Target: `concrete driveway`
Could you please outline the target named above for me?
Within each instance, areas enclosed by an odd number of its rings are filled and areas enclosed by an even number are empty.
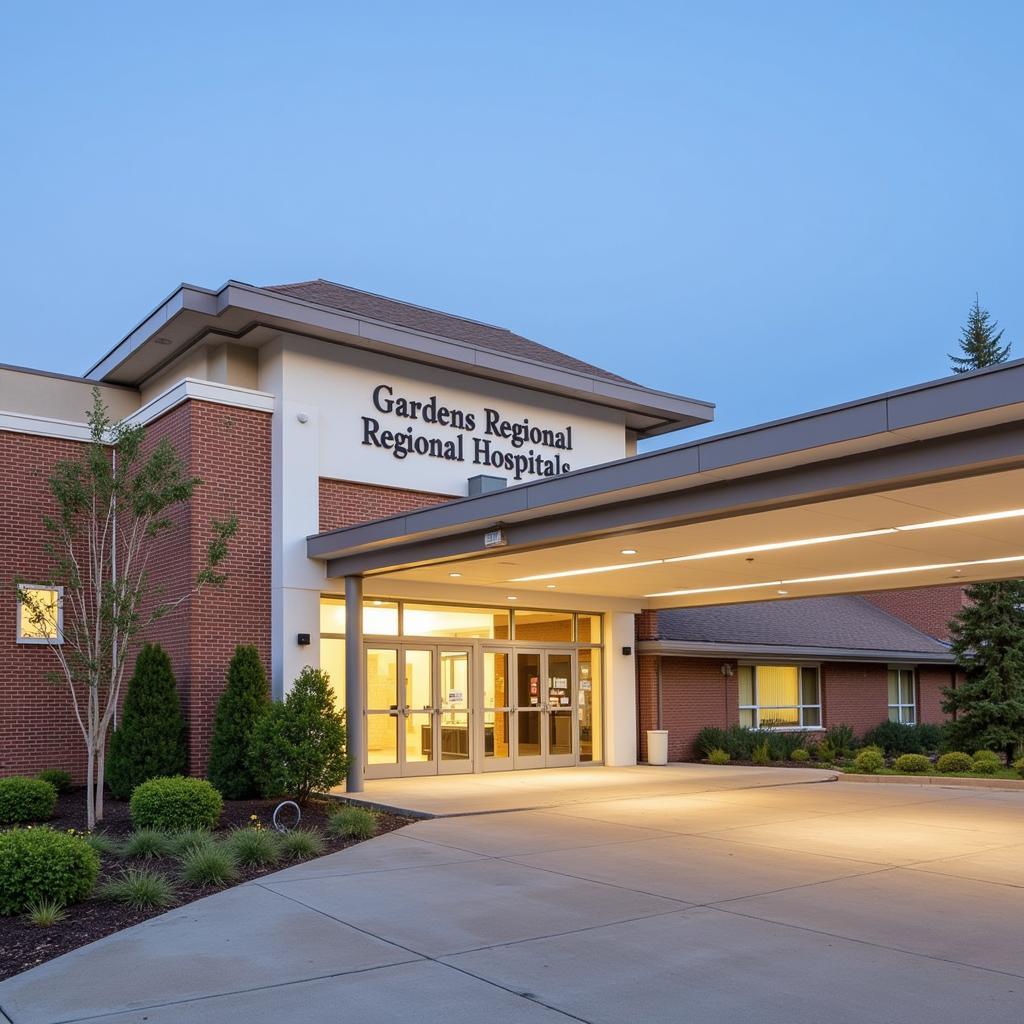
[[[190,1024],[194,1022],[415,1022],[711,1021],[715,1024],[859,1024],[1019,1020],[1024,992],[1024,953],[1019,939],[1024,910],[1024,793],[846,783],[771,785],[789,773],[751,773],[748,789],[734,786],[740,777],[693,768],[675,775],[680,789],[588,799],[568,785],[565,802],[531,810],[436,818],[192,904],[0,984],[0,1008],[15,1024],[80,1020]],[[687,790],[692,781],[717,779],[722,785]]]

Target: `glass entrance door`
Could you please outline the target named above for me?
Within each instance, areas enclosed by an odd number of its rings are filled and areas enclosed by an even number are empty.
[[[401,772],[402,776],[437,774],[437,753],[435,687],[435,651],[430,648],[401,648],[400,653],[404,686],[399,721],[400,740],[399,749]]]
[[[547,767],[568,766],[576,763],[576,719],[574,655],[571,651],[521,651],[516,651],[515,723],[513,767],[517,769]]]
[[[439,666],[439,714],[440,760],[437,771],[443,774],[471,772],[473,768],[473,748],[471,727],[470,650],[441,647],[438,652]]]
[[[482,734],[481,741],[483,771],[506,770],[513,768],[512,718],[513,686],[511,675],[513,654],[508,650],[486,650],[482,652]]]

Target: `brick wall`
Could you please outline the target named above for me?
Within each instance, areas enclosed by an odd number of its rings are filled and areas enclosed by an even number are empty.
[[[821,666],[823,724],[827,727],[842,724],[849,725],[858,736],[888,719],[888,666],[883,664],[863,663],[826,663]]]
[[[923,723],[941,723],[949,717],[942,711],[943,690],[953,684],[954,674],[951,668],[941,667],[921,667],[918,674],[918,720]],[[958,680],[962,680],[962,674],[956,673]]]
[[[963,587],[957,584],[866,593],[861,596],[884,611],[910,624],[920,631],[942,640],[949,640],[948,623],[957,613],[965,602]]]
[[[338,529],[451,501],[458,496],[365,484],[326,478],[319,479],[319,528],[321,532]]]
[[[51,562],[44,554],[42,516],[56,512],[46,480],[57,460],[75,457],[83,447],[76,442],[0,431],[0,524],[0,647],[0,775],[33,774],[46,767],[59,767],[70,771],[77,780],[84,781],[85,763],[84,740],[75,719],[67,688],[46,682],[46,675],[59,667],[53,652],[45,646],[16,644],[18,605],[12,589],[15,577],[46,582]]]

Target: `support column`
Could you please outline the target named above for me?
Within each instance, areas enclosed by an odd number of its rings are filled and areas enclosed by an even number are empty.
[[[622,766],[635,765],[637,760],[636,664],[634,651],[635,641],[635,616],[631,613],[616,612],[605,614],[605,721],[606,725],[605,764],[609,766]]]
[[[345,679],[346,695],[347,745],[350,760],[350,765],[347,780],[347,791],[353,793],[363,792],[364,786],[364,766],[366,758],[365,709],[365,692],[362,611],[363,579],[359,576],[346,576],[345,581],[346,631],[345,656],[346,660],[346,675]]]

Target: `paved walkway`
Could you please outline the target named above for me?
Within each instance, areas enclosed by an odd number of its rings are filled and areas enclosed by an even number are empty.
[[[704,790],[580,800],[567,783],[565,803],[537,810],[436,818],[179,909],[0,984],[0,1008],[16,1024],[96,1019],[113,1024],[168,1024],[420,1022],[712,1021],[716,1024],[880,1024],[937,1024],[1020,1019],[1024,990],[1024,956],[1019,937],[1024,911],[1024,794],[848,783],[734,788],[724,777],[721,786]]]

